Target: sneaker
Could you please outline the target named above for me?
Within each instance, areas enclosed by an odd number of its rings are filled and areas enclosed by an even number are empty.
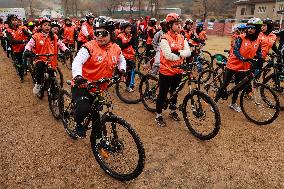
[[[229,107],[237,112],[242,112],[241,108],[235,103],[234,104],[230,104]]]
[[[164,121],[162,116],[158,116],[160,117],[156,117],[155,120],[157,122],[158,126],[163,127],[167,126],[166,125],[166,123]]]
[[[180,119],[177,113],[178,112],[173,111],[175,112],[171,112],[169,115],[172,119],[176,121],[180,121]]]
[[[38,95],[40,93],[41,85],[37,84],[35,84],[33,89],[33,93],[34,95]]]
[[[76,127],[76,131],[77,135],[81,138],[85,138],[86,136],[86,131],[83,125],[81,124],[77,124]]]
[[[126,91],[130,93],[135,91],[130,87],[128,87],[127,86]]]

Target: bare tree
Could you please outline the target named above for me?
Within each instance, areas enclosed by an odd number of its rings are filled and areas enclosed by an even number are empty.
[[[29,0],[30,16],[33,17],[34,16],[33,7],[34,0]]]

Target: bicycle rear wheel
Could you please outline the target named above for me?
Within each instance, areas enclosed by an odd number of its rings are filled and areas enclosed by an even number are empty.
[[[72,98],[70,93],[69,93],[65,90],[60,90],[60,107],[59,105],[62,121],[63,125],[65,130],[69,136],[73,139],[77,139],[78,137],[76,133],[76,123],[74,119],[74,115]]]
[[[192,134],[196,137],[201,140],[209,140],[215,137],[218,133],[220,129],[221,123],[221,119],[219,110],[216,104],[209,96],[202,92],[197,90],[193,90],[192,93],[187,94],[184,99],[183,102],[183,109],[182,107],[183,118],[187,127]]]
[[[54,118],[56,119],[60,119],[61,117],[60,109],[59,106],[60,106],[59,99],[60,91],[60,87],[56,79],[54,77],[50,82],[47,90],[49,106],[50,109]]]
[[[100,166],[107,174],[116,179],[123,181],[128,181],[134,179],[139,176],[142,172],[144,168],[145,160],[145,151],[142,143],[138,135],[135,131],[131,126],[131,125],[121,118],[111,115],[113,116],[103,116],[100,124],[102,129],[102,138],[98,139],[96,138],[97,134],[93,128],[90,138],[92,150],[95,157]]]
[[[156,102],[159,90],[158,78],[157,77],[150,74],[146,74],[142,79],[139,86],[139,90],[141,98],[141,100],[144,106],[148,111],[152,112],[156,112]]]
[[[143,74],[136,70],[135,70],[133,78],[134,78],[133,86],[131,86],[125,81],[118,82],[115,87],[116,93],[119,99],[128,104],[136,104],[140,102],[141,100],[138,87],[142,77],[143,77]],[[131,72],[131,71],[132,70],[128,71]],[[127,86],[128,85],[130,86]]]
[[[280,109],[280,105],[279,100],[277,96],[273,90],[269,87],[261,83],[255,83],[254,87],[246,87],[242,92],[240,98],[240,105],[243,113],[248,120],[258,125],[266,125],[271,123],[278,117]]]

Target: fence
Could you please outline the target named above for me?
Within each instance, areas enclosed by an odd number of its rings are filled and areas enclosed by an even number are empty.
[[[207,22],[209,23],[204,23],[204,29],[208,35],[218,35],[222,36],[226,35],[227,36],[232,35],[232,29],[235,24],[236,23],[223,23],[211,22]]]

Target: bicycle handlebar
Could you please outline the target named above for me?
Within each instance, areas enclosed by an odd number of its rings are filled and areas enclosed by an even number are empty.
[[[48,57],[53,56],[63,55],[61,54],[35,54],[35,57],[44,56]]]
[[[176,68],[186,70],[186,69],[190,69],[189,65],[190,67],[190,64],[186,63],[188,64],[184,64],[171,66],[171,68]]]

